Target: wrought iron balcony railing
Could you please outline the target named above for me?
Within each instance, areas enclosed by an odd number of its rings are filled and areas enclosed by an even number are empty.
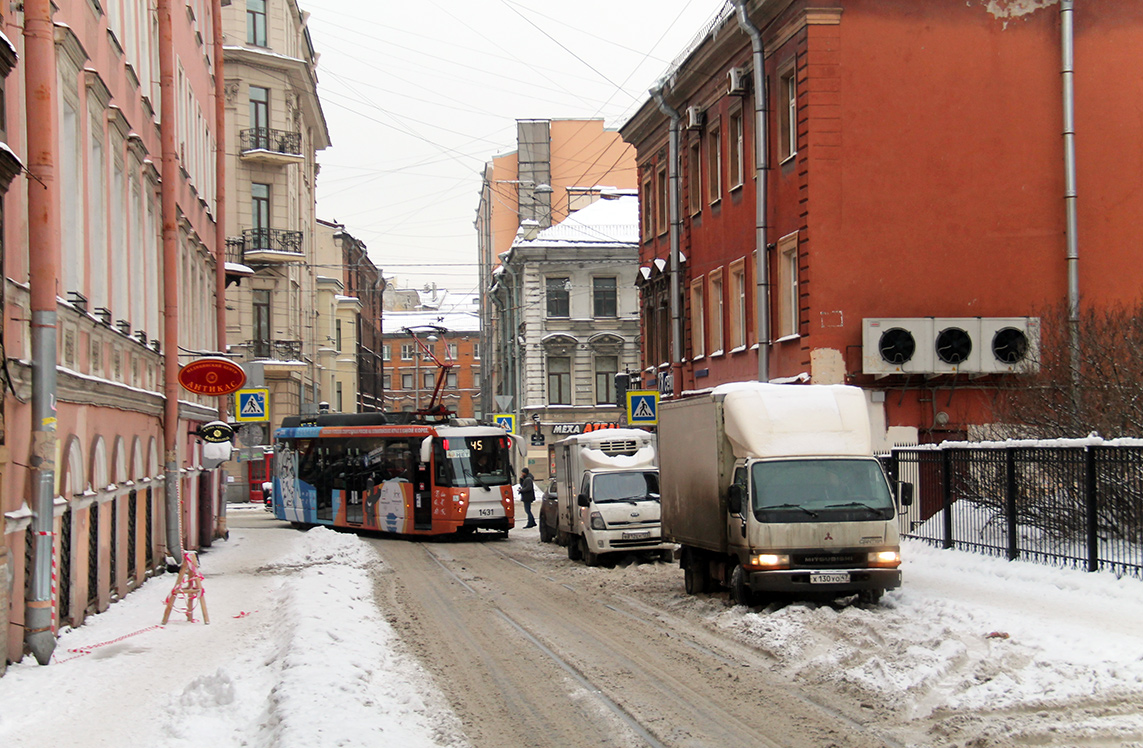
[[[302,354],[302,341],[296,340],[275,340],[256,339],[246,341],[244,345],[248,357],[255,359],[267,359],[279,361],[294,361],[301,360]]]
[[[240,148],[243,153],[256,150],[270,151],[270,152],[297,156],[301,156],[301,134],[297,132],[291,132],[269,128],[253,128],[240,131]]]
[[[244,257],[257,252],[280,252],[302,255],[302,232],[267,228],[250,228],[242,230],[243,250]]]

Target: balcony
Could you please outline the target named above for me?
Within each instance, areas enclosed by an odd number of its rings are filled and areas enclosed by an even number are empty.
[[[264,264],[276,264],[302,261],[304,257],[302,245],[302,232],[267,228],[243,229],[241,241],[241,264],[247,265]],[[228,254],[237,250],[238,242],[228,241]],[[228,257],[228,261],[235,261]]]
[[[268,128],[253,128],[240,131],[240,156],[243,161],[274,165],[301,163],[305,160],[301,150],[301,134]]]
[[[245,350],[247,360],[265,360],[287,362],[296,362],[302,360],[302,340],[274,340],[256,339],[246,341],[242,346]]]

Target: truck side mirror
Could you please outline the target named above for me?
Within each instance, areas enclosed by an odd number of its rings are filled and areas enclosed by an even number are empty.
[[[914,487],[912,483],[900,482],[898,485],[900,506],[904,507],[911,506],[913,502],[914,492]]]
[[[744,487],[739,484],[731,484],[728,488],[727,499],[729,511],[734,514],[741,514],[744,491]]]
[[[577,505],[580,507],[589,507],[591,502],[589,496],[586,494],[579,494],[577,498]]]

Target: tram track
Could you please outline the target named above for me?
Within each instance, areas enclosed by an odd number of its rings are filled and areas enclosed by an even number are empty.
[[[758,652],[685,619],[630,597],[606,591],[607,570],[573,580],[568,565],[530,557],[527,564],[511,552],[513,543],[423,543],[378,538],[374,542],[386,563],[376,588],[389,619],[450,700],[474,746],[714,746],[743,744],[782,748],[818,748],[828,746],[900,748],[900,744],[800,690],[770,670],[770,661]]]

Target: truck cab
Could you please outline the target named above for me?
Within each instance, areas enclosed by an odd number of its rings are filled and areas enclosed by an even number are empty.
[[[603,556],[611,554],[635,553],[669,559],[674,546],[662,541],[658,467],[656,463],[653,434],[636,429],[610,429],[563,439],[555,444],[557,521],[556,542],[567,547],[570,560],[582,560],[588,565],[597,565]]]

